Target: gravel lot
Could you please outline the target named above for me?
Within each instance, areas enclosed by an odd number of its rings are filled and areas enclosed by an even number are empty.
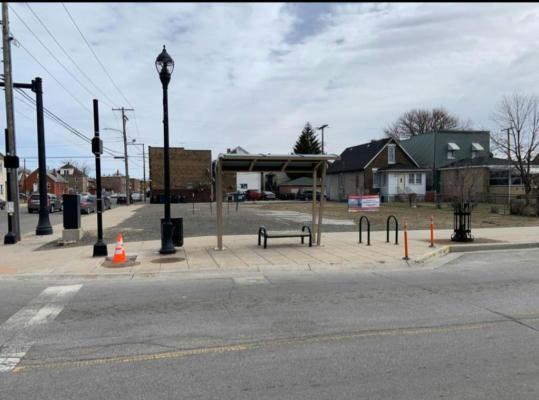
[[[282,230],[301,229],[302,225],[306,224],[310,226],[311,220],[310,214],[305,214],[292,211],[286,211],[264,210],[260,202],[255,204],[249,203],[239,203],[237,212],[235,203],[223,204],[223,235],[256,234],[260,225],[272,230]],[[148,204],[134,212],[133,216],[116,226],[104,230],[104,241],[108,244],[113,244],[118,233],[122,233],[124,242],[160,239],[160,220],[164,214],[164,206],[160,204]],[[193,210],[193,203],[171,204],[171,211],[172,217],[183,217],[184,237],[216,235],[216,207],[214,202],[210,211],[210,203],[196,203]],[[324,219],[324,231],[328,232],[345,231],[356,231],[357,227],[352,221],[340,219]],[[93,244],[96,239],[96,232],[85,232],[85,236],[77,245],[84,245]]]

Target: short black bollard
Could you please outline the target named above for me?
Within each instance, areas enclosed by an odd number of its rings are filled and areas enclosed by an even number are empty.
[[[397,218],[393,215],[391,215],[387,218],[386,225],[386,242],[388,243],[390,242],[389,237],[389,229],[390,219],[393,218],[395,222],[395,245],[398,245],[398,222]]]
[[[359,243],[362,243],[362,223],[363,219],[366,219],[367,223],[367,227],[368,233],[367,231],[368,238],[367,245],[370,245],[370,222],[367,216],[362,216],[359,221]]]

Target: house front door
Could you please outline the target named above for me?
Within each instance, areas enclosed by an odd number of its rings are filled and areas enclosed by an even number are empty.
[[[398,176],[398,194],[402,194],[404,193],[405,185],[405,175],[401,174],[400,174]]]

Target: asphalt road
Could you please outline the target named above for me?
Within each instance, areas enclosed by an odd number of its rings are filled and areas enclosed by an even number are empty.
[[[0,367],[1,399],[372,399],[538,399],[539,391],[539,249],[465,254],[440,267],[380,272],[361,272],[248,274],[231,278],[223,275],[129,280],[111,279],[87,281],[0,280]]]
[[[34,232],[38,224],[39,218],[39,213],[28,213],[27,203],[20,204],[20,216],[21,232],[23,235],[29,232]],[[3,242],[3,237],[8,231],[8,219],[6,210],[0,210],[0,238]],[[59,211],[48,215],[52,226],[63,222],[63,213]]]

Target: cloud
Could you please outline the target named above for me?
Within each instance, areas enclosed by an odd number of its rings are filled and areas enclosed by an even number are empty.
[[[328,152],[340,153],[343,149],[381,136],[384,127],[410,108],[443,106],[450,111],[481,126],[490,126],[489,114],[504,94],[535,88],[539,52],[535,40],[539,32],[537,4],[462,4],[366,3],[260,4],[238,3],[74,3],[66,5],[113,79],[114,85],[99,65],[58,3],[29,3],[93,83],[87,81],[61,51],[23,3],[10,3],[53,53],[89,88],[90,94],[68,75],[11,13],[11,32],[89,111],[80,106],[22,48],[12,47],[15,82],[28,82],[37,76],[43,77],[45,106],[86,135],[93,136],[92,99],[99,98],[101,133],[106,145],[121,154],[123,147],[119,133],[102,128],[121,129],[120,113],[111,111],[113,107],[135,107],[135,113],[128,112],[127,133],[130,138],[150,146],[162,146],[162,88],[153,64],[164,43],[176,63],[169,89],[170,140],[172,145],[211,150],[213,155],[239,145],[253,152],[289,153],[306,121],[318,126],[326,123],[330,126],[325,133]],[[90,146],[46,118],[47,155],[51,157],[74,156],[91,157]],[[16,98],[16,129],[19,154],[37,166],[36,134],[34,109]],[[138,147],[129,147],[131,173],[142,178],[142,160]],[[122,160],[103,159],[105,174],[124,169]],[[5,122],[5,107],[0,107],[0,116]],[[49,158],[50,165],[62,160]]]

